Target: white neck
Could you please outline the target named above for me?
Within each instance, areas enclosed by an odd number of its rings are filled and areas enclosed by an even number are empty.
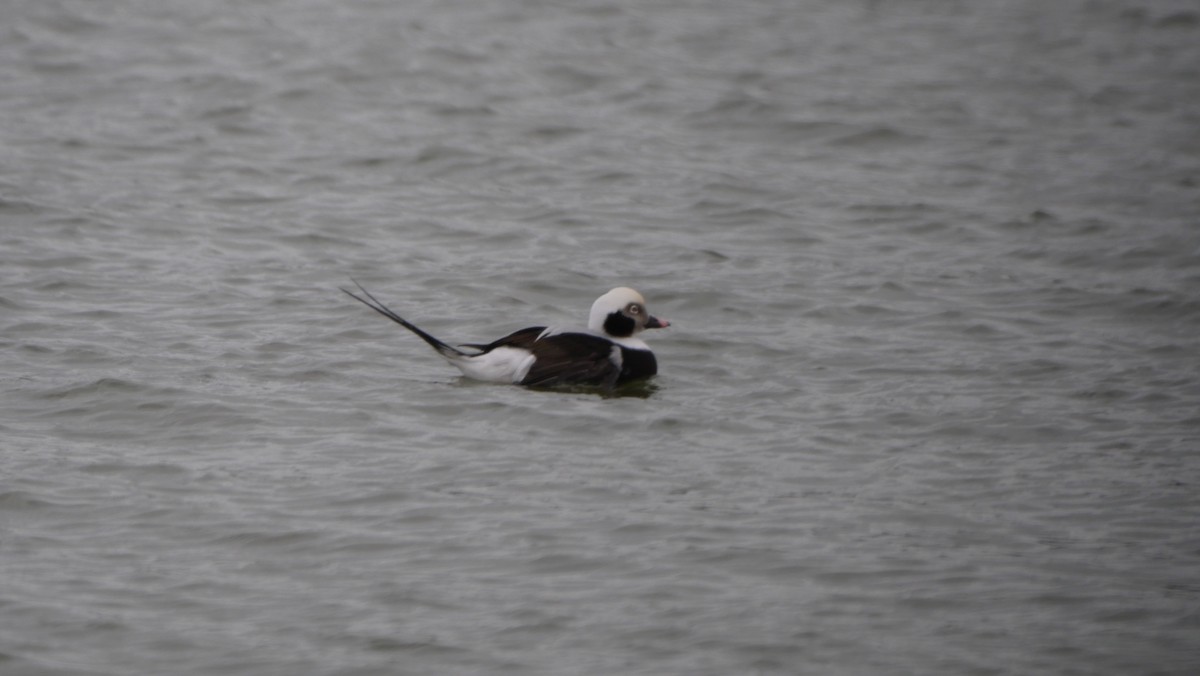
[[[649,346],[641,338],[635,337],[627,337],[621,338],[609,336],[605,336],[611,341],[626,348],[644,350],[650,350]],[[604,335],[602,331],[600,335]]]

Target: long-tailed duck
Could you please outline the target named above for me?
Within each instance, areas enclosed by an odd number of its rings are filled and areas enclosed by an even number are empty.
[[[488,344],[463,344],[458,347],[450,346],[406,320],[388,308],[356,281],[356,285],[366,298],[344,288],[345,293],[419,336],[466,376],[478,380],[519,384],[524,386],[547,387],[568,385],[597,386],[608,389],[655,375],[657,371],[656,359],[646,343],[635,335],[643,330],[668,327],[670,323],[649,315],[643,296],[635,290],[625,287],[614,288],[597,299],[592,306],[586,331],[537,326],[521,329]]]

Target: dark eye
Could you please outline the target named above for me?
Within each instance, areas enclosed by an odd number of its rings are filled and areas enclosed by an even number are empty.
[[[636,304],[631,304],[628,309],[629,313],[635,315],[640,314],[641,310],[640,306]]]

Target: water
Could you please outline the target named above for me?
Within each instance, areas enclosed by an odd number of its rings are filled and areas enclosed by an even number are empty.
[[[1200,290],[1200,13],[1187,1],[593,3],[12,1],[0,13],[0,674],[1193,674],[1200,665]],[[423,343],[338,292],[353,277],[425,329],[450,341],[484,341],[533,323],[580,323],[594,297],[616,284],[637,286],[673,328],[650,336],[662,371],[644,397],[606,398],[464,382]]]

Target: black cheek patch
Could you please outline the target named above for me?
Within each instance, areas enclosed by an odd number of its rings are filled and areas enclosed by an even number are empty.
[[[625,316],[619,312],[615,312],[608,315],[604,323],[603,328],[607,334],[616,337],[628,337],[633,334],[636,324],[634,320]]]

